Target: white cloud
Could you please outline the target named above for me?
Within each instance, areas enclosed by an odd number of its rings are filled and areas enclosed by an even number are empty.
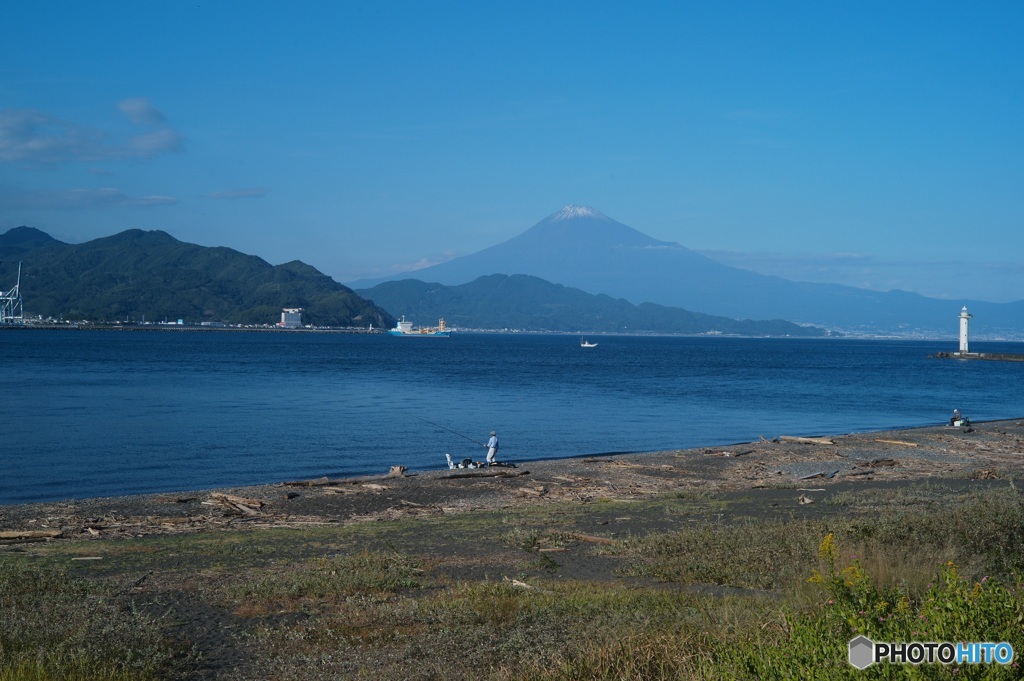
[[[133,98],[124,100],[118,103],[118,108],[127,115],[132,122],[137,125],[156,126],[166,126],[166,117],[145,98]]]
[[[165,152],[181,151],[183,147],[181,137],[173,130],[169,128],[161,128],[148,133],[135,136],[128,141],[125,150],[127,156],[136,157],[148,157]]]
[[[73,158],[89,158],[93,156],[92,150],[104,148],[103,135],[97,131],[91,131],[33,109],[7,109],[0,111],[0,161],[46,164],[58,163]]]
[[[146,158],[162,153],[183,151],[183,137],[168,125],[163,114],[143,98],[120,101],[119,107],[134,125],[149,129],[125,140],[114,140],[107,131],[88,128],[35,109],[0,109],[0,162],[19,163],[27,165],[52,165],[80,161],[88,162],[123,159]]]
[[[104,188],[102,189],[77,189],[68,191],[52,192],[0,192],[0,209],[42,209],[75,210],[86,208],[118,206],[131,207],[152,207],[176,204],[178,200],[173,197],[155,195],[140,197],[129,196],[114,188]]]
[[[458,256],[453,252],[449,251],[444,253],[425,257],[418,260],[412,263],[396,264],[391,265],[389,269],[393,273],[413,272],[419,270],[446,262]]]
[[[178,203],[177,198],[160,195],[150,195],[148,196],[135,198],[125,197],[120,205],[137,206],[149,207],[154,206],[172,205]]]

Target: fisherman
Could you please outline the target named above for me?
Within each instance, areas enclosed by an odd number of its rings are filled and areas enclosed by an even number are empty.
[[[956,426],[961,425],[957,422],[961,421],[961,415],[959,411],[955,408],[952,416],[950,420],[950,426]]]
[[[496,431],[491,431],[489,439],[486,446],[488,450],[486,460],[487,465],[492,465],[496,463],[496,455],[499,445]]]

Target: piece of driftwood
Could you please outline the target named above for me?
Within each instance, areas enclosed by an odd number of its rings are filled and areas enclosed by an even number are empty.
[[[213,492],[210,496],[215,499],[223,500],[233,504],[240,504],[256,508],[260,508],[264,505],[263,501],[258,499],[241,497],[225,493]]]
[[[856,471],[846,474],[847,477],[857,476],[870,475],[876,473],[876,470],[872,469],[868,469],[864,470]]]
[[[826,474],[823,470],[818,472],[802,476],[797,479],[801,480],[807,480],[825,476]]]
[[[897,440],[881,439],[876,438],[875,441],[881,443],[892,444],[911,447],[917,447],[920,445],[917,443]]]
[[[805,444],[824,445],[834,445],[835,443],[832,438],[822,437],[810,437],[788,436],[778,436],[780,441]]]
[[[223,493],[213,492],[210,496],[214,503],[230,510],[234,510],[246,515],[253,516],[259,514],[264,504],[263,500],[245,498]]]
[[[344,480],[332,480],[326,477],[322,477],[317,479],[293,481],[288,481],[281,483],[285,486],[302,487],[309,487],[333,485],[344,483]]]
[[[55,538],[59,537],[63,534],[61,530],[15,530],[11,531],[0,531],[0,539],[12,540],[29,539],[42,539]]]
[[[487,470],[478,470],[474,472],[462,473],[454,473],[441,476],[437,479],[455,479],[474,478],[515,477],[523,475],[528,475],[530,471],[508,470],[497,471]]]
[[[523,494],[531,495],[536,497],[540,497],[546,494],[547,492],[546,488],[542,487],[538,488],[532,487],[522,487],[517,491]]]
[[[374,481],[385,480],[397,477],[406,477],[405,467],[398,466],[392,467],[392,471],[386,474],[338,479],[331,479],[324,477],[310,480],[290,481],[281,483],[282,485],[295,487],[336,486],[348,484],[352,485],[356,485]],[[401,469],[401,472],[395,472],[395,469]]]
[[[327,492],[331,492],[339,494],[354,494],[358,493],[357,488],[353,486],[349,487],[325,486],[321,488]]]

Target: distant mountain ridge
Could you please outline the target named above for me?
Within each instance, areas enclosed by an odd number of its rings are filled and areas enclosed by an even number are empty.
[[[634,304],[648,302],[737,319],[783,319],[853,332],[896,334],[918,333],[956,335],[958,313],[965,304],[975,316],[974,328],[980,333],[1024,334],[1024,301],[1002,304],[971,300],[938,300],[903,291],[880,292],[839,285],[798,282],[727,266],[676,243],[659,241],[585,206],[568,205],[515,237],[471,255],[458,258],[434,266],[381,279],[350,282],[354,289],[366,289],[386,281],[411,278],[456,286],[489,274],[525,274],[592,293],[624,298]]]
[[[576,333],[596,333],[727,334],[749,336],[784,336],[817,337],[826,335],[825,330],[814,327],[804,327],[782,320],[757,321],[728,319],[647,303],[635,306],[625,300],[591,294],[531,276],[492,274],[458,286],[446,286],[414,280],[386,282],[369,289],[360,289],[355,292],[398,315],[406,315],[408,319],[422,325],[434,325],[442,316],[449,326],[468,328],[499,329],[503,328]]]
[[[205,247],[181,242],[161,231],[131,230],[77,245],[66,244],[35,228],[19,227],[0,235],[0,287],[17,276],[17,263],[23,260],[22,287],[27,315],[89,321],[215,321],[250,324],[271,324],[280,319],[281,307],[303,307],[303,321],[319,325],[390,327],[398,314],[405,314],[421,324],[432,324],[442,316],[453,326],[486,329],[521,329],[533,331],[702,334],[713,333],[754,336],[822,336],[826,331],[781,320],[752,321],[705,315],[648,303],[637,306],[625,300],[588,293],[531,276],[492,274],[455,288],[417,281],[390,282],[357,293],[299,261],[273,266],[259,258],[221,247]],[[649,245],[649,239],[638,232],[630,235],[637,245]]]
[[[395,318],[309,265],[299,261],[273,266],[262,259],[222,247],[210,248],[182,242],[161,231],[130,230],[77,245],[63,243],[36,229],[19,226],[0,236],[0,288],[9,288],[16,282],[18,261],[24,262],[21,287],[26,315],[90,321],[155,321],[184,319],[190,322],[213,321],[247,324],[273,324],[280,320],[282,307],[304,307],[303,322],[329,326],[391,326]]]

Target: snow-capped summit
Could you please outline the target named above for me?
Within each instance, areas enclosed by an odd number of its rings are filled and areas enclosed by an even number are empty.
[[[578,218],[585,218],[608,219],[606,216],[591,207],[573,204],[569,204],[548,218],[552,221],[557,221]]]

